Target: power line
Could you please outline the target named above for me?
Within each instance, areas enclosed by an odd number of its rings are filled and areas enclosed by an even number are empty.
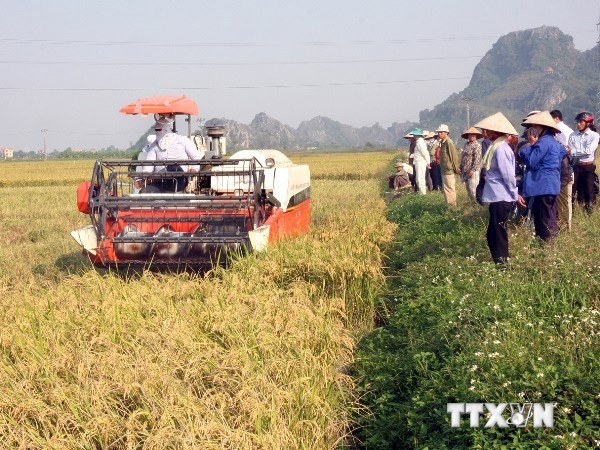
[[[381,59],[351,60],[308,61],[274,61],[252,62],[163,62],[143,61],[145,62],[97,62],[75,61],[35,61],[13,60],[0,60],[0,64],[48,65],[74,65],[133,66],[251,66],[274,65],[303,65],[326,64],[370,63],[393,62],[442,60],[467,59],[482,58],[481,54],[472,56],[456,56],[413,58]]]
[[[113,132],[109,133],[103,132],[82,132],[62,131],[47,129],[45,129],[45,133],[52,135],[53,134],[75,135],[90,136],[102,136],[125,135],[130,135],[132,132]],[[0,134],[2,137],[7,136],[13,136],[37,134],[41,131],[40,130],[31,131],[11,132],[4,132],[0,130]]]
[[[381,40],[330,41],[306,41],[284,42],[190,42],[174,43],[134,41],[104,41],[70,40],[32,39],[8,38],[0,38],[0,44],[33,44],[56,45],[79,45],[102,46],[129,46],[127,45],[150,47],[264,47],[271,46],[275,47],[288,45],[297,46],[322,46],[355,45],[401,44],[416,43],[433,43],[442,41],[446,42],[451,41],[468,41],[490,39],[498,39],[501,35],[480,35],[478,36],[454,36],[435,38],[401,39]],[[564,33],[595,33],[597,30],[568,30]]]
[[[0,86],[0,90],[7,91],[69,91],[78,92],[82,91],[97,92],[124,91],[148,91],[152,90],[175,91],[190,91],[209,90],[232,89],[265,89],[276,88],[317,87],[351,86],[374,85],[379,85],[396,84],[418,82],[445,81],[471,79],[469,75],[464,77],[433,78],[427,79],[397,80],[385,81],[351,82],[341,82],[316,84],[288,84],[274,85],[252,86],[226,86],[218,87],[214,86],[198,87],[155,87],[151,88],[147,87],[141,88],[48,88],[22,87],[12,87]]]

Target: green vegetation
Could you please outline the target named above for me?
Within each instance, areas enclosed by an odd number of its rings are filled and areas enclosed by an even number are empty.
[[[354,368],[361,400],[370,413],[361,415],[359,437],[368,449],[545,448],[597,448],[600,444],[600,353],[599,338],[600,308],[598,291],[600,275],[596,243],[600,240],[599,213],[587,217],[577,209],[572,234],[563,233],[553,244],[542,246],[525,226],[510,226],[512,263],[502,272],[491,263],[485,240],[486,210],[475,205],[467,206],[464,198],[458,209],[447,209],[440,194],[424,196],[407,196],[395,202],[389,207],[388,218],[398,225],[394,246],[389,253],[388,281],[389,294],[381,306],[382,325],[360,342]],[[484,417],[480,428],[469,428],[467,415],[460,429],[451,428],[446,410],[446,402],[555,402],[554,428],[484,428]]]

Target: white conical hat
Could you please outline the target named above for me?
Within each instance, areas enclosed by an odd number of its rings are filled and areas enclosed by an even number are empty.
[[[524,120],[522,124],[524,126],[539,125],[555,129],[559,132],[561,131],[549,112],[550,111],[543,111],[536,114],[531,115]]]
[[[519,134],[514,127],[510,122],[500,111],[494,114],[485,118],[474,125],[474,127],[498,132],[499,133],[513,135],[517,135]]]

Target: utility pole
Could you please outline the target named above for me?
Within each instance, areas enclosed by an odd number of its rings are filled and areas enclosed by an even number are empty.
[[[43,156],[45,160],[47,157],[47,148],[46,135],[48,131],[48,129],[42,129],[41,132],[43,135]]]
[[[470,103],[473,99],[473,98],[465,96],[462,97],[462,98],[466,103],[466,115],[467,125],[467,129],[470,128],[470,106],[469,101]]]

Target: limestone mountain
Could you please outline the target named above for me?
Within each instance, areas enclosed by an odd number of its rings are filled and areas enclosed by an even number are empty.
[[[466,106],[465,97],[470,98],[470,125],[488,115],[501,110],[520,131],[520,121],[530,110],[548,110],[557,109],[562,110],[565,122],[572,126],[575,115],[582,110],[595,111],[599,76],[598,62],[600,55],[600,46],[584,52],[575,49],[572,37],[561,32],[558,28],[545,26],[539,28],[509,33],[499,39],[476,66],[470,84],[462,91],[452,95],[431,110],[425,110],[420,113],[420,123],[425,128],[435,127],[441,123],[448,123],[454,136],[459,135],[466,127]]]
[[[377,123],[372,126],[356,128],[336,121],[326,117],[319,116],[303,122],[295,129],[276,120],[261,111],[248,125],[224,118],[214,118],[207,121],[206,125],[222,124],[225,128],[228,145],[232,150],[252,148],[274,148],[291,151],[312,148],[342,149],[368,147],[396,147],[404,144],[403,137],[407,129],[415,125],[409,122],[392,124],[389,128],[383,128]]]

